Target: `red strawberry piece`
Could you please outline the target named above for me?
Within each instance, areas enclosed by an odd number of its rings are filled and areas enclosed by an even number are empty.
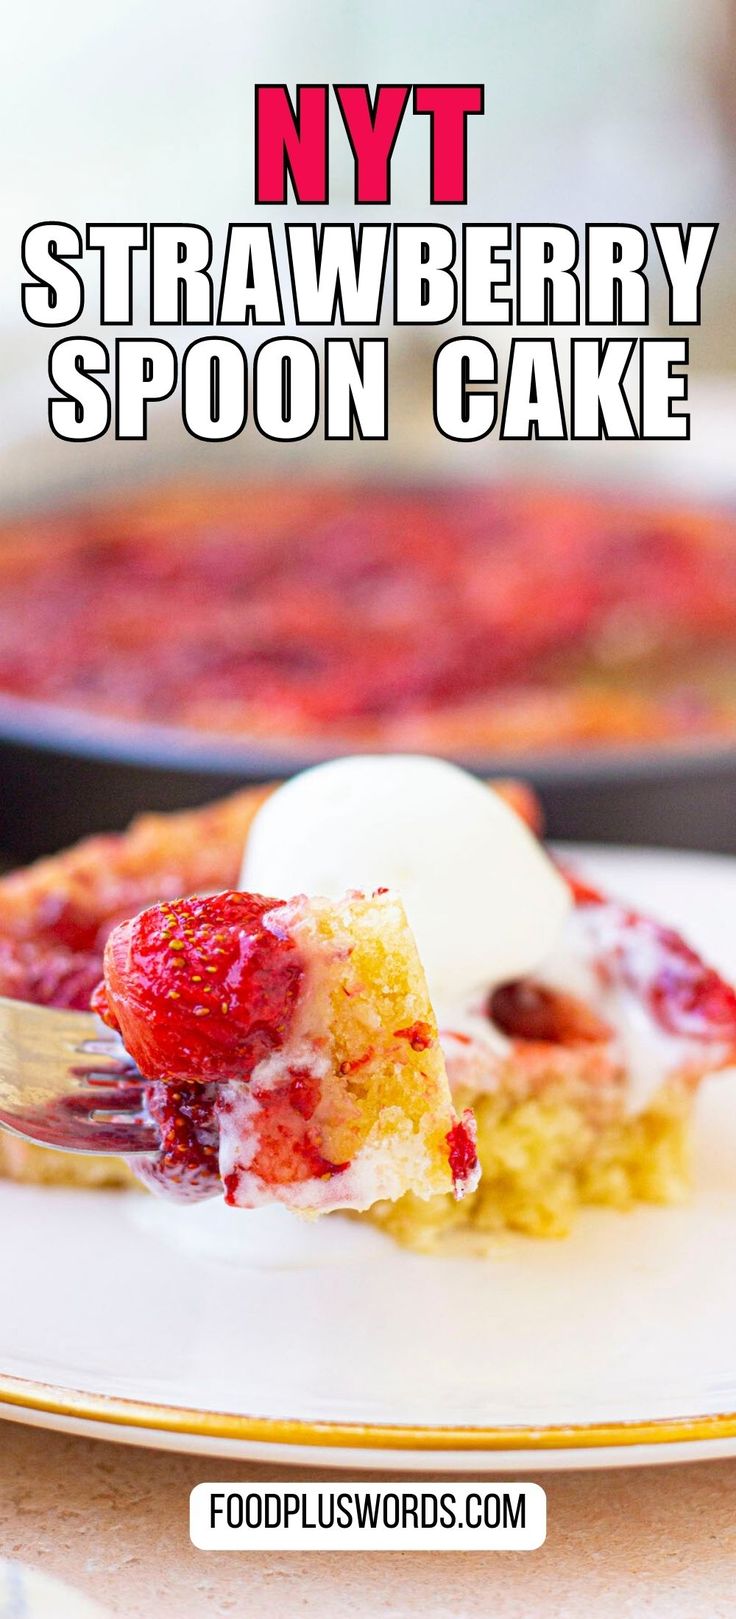
[[[512,1039],[567,1045],[575,1045],[606,1041],[611,1037],[611,1030],[589,1007],[575,997],[529,980],[523,980],[503,985],[491,994],[488,1014],[500,1030]]]
[[[173,1081],[246,1079],[255,1065],[285,1043],[299,996],[304,970],[295,944],[277,925],[278,901],[259,896],[228,892],[208,898],[194,898],[152,907],[114,929],[105,951],[106,1020],[119,1029],[127,1049],[146,1078]]]

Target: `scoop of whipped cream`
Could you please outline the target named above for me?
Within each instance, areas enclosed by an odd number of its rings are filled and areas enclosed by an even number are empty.
[[[252,824],[240,880],[243,888],[287,899],[300,892],[338,900],[349,888],[370,892],[382,886],[396,891],[402,900],[417,943],[439,1021],[459,1008],[472,1012],[493,986],[532,972],[553,950],[571,906],[569,890],[533,834],[499,795],[468,773],[445,761],[421,755],[368,755],[337,759],[295,776],[266,801]]]

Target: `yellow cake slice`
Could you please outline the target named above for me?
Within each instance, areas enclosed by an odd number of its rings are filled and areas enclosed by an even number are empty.
[[[147,1108],[159,1126],[162,1148],[155,1158],[136,1161],[142,1176],[154,1189],[190,1200],[224,1192],[227,1203],[250,1209],[274,1201],[315,1214],[338,1208],[359,1209],[409,1193],[423,1200],[442,1193],[460,1196],[478,1183],[472,1119],[458,1119],[452,1104],[444,1061],[421,963],[400,901],[392,893],[349,894],[339,903],[299,896],[287,903],[248,893],[227,891],[213,896],[162,903],[115,927],[105,950],[105,979],[94,1003],[121,1038],[147,1081]]]

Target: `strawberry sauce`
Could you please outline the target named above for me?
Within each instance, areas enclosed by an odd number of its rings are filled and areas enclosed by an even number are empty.
[[[449,1163],[457,1195],[462,1196],[464,1192],[473,1190],[479,1174],[479,1163],[477,1154],[475,1121],[470,1110],[466,1110],[449,1131],[446,1138],[449,1149]]]
[[[640,913],[610,901],[595,888],[573,876],[568,876],[577,910],[585,922],[592,955],[603,982],[626,988],[639,999],[662,1029],[673,1036],[736,1045],[736,991],[688,945],[679,933]]]

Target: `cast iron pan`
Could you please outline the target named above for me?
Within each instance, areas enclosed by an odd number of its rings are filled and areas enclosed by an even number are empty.
[[[20,861],[54,850],[90,832],[122,828],[137,812],[193,807],[249,783],[290,775],[325,756],[317,749],[217,741],[179,728],[135,725],[74,714],[47,705],[0,697],[0,852]],[[483,776],[518,774],[536,786],[544,803],[549,834],[556,837],[736,852],[736,745],[709,744],[701,747],[616,749],[538,755],[461,757],[459,761]],[[332,752],[351,752],[349,740]]]

